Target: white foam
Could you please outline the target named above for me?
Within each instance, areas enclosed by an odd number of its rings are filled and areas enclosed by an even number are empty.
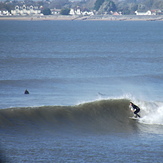
[[[163,125],[163,103],[159,102],[142,102],[141,106],[142,108],[142,118],[140,120],[141,123],[150,124],[152,124]]]

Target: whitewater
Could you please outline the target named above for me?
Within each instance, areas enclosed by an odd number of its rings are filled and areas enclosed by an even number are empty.
[[[55,162],[60,163],[65,162],[69,163],[74,162],[125,162],[158,163],[162,162],[163,157],[162,152],[163,142],[163,102],[162,98],[163,92],[163,65],[163,34],[161,21],[63,21],[0,21],[0,134],[0,161],[7,162],[34,162]],[[141,118],[137,120],[130,119],[133,115],[129,107],[130,101],[139,106]],[[29,90],[29,94],[24,94],[25,89]]]

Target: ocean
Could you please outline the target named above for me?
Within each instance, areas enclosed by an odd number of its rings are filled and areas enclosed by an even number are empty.
[[[163,21],[16,21],[0,21],[0,141],[0,161],[10,163],[34,162],[76,163],[110,163],[115,162],[150,163],[162,163],[163,157],[163,88]],[[130,119],[133,115],[129,107],[130,100],[141,108],[140,114],[141,118],[137,120]],[[24,94],[24,90],[28,90],[30,94]]]

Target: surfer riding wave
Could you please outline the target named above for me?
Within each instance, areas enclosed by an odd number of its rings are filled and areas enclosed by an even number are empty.
[[[136,105],[131,102],[130,103],[131,111],[135,114],[135,118],[139,117],[140,119],[140,115],[138,113],[140,112],[140,108]]]

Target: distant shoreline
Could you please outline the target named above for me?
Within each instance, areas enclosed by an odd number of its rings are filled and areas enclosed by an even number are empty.
[[[134,15],[120,15],[116,16],[112,15],[102,15],[84,16],[73,16],[67,15],[69,16],[59,15],[49,15],[47,16],[0,16],[0,20],[12,20],[29,21],[35,21],[52,20],[71,20],[71,21],[75,20],[96,21],[163,21],[163,15],[144,15],[140,16]]]

